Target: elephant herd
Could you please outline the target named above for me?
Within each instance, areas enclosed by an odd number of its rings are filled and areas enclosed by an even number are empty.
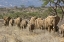
[[[35,17],[37,16],[31,17],[31,19],[30,20],[26,19],[22,19],[21,17],[16,17],[18,18],[13,19],[10,17],[6,17],[2,18],[4,19],[4,25],[7,26],[11,25],[12,26],[17,25],[21,30],[21,28],[24,29],[27,27],[28,27],[30,32],[33,32],[34,29],[40,29],[44,30],[44,29],[50,32],[52,31],[56,32],[60,30],[61,33],[64,37],[64,24],[63,24],[59,27],[56,25],[59,23],[60,19],[61,18],[57,15],[53,16],[51,15],[43,19],[41,18]]]

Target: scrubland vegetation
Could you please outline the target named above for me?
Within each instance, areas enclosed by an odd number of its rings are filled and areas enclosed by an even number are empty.
[[[39,7],[37,8],[38,7],[34,8],[27,7],[29,8],[0,8],[0,16],[1,20],[4,16],[10,16],[12,18],[17,18],[15,17],[19,16],[23,18],[29,18],[33,16],[35,16],[39,17],[44,18],[51,14],[54,14],[51,12],[53,12],[51,8],[46,8]],[[61,17],[62,13],[61,9],[56,9],[59,11],[57,11],[59,16]]]

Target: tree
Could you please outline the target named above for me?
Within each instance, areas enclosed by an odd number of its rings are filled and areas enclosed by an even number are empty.
[[[13,7],[16,9],[19,7],[15,6]]]
[[[56,16],[57,14],[57,8],[60,8],[61,9],[63,14],[62,13],[62,18],[63,20],[64,13],[63,6],[60,5],[61,1],[64,5],[64,0],[41,0],[45,3],[42,4],[45,6],[49,3],[51,4],[49,4],[52,9],[55,13]],[[54,6],[52,6],[53,3]]]
[[[21,8],[25,8],[25,5],[21,5]]]
[[[34,8],[36,7],[33,5],[27,7]]]

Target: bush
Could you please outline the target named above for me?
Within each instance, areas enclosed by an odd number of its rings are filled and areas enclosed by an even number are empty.
[[[12,11],[6,14],[5,15],[6,16],[10,16],[12,18],[16,18],[18,16],[22,18],[29,18],[33,16],[44,18],[48,16],[48,14],[49,16],[52,11],[51,7],[50,9],[49,7],[47,11],[46,9],[44,12],[37,11],[39,12],[26,12],[28,11],[20,12],[16,12]],[[58,14],[61,18],[61,16],[62,13],[60,9],[57,9]],[[1,14],[0,17],[1,19],[4,15],[3,16]]]
[[[1,14],[0,16],[1,20],[3,17]]]

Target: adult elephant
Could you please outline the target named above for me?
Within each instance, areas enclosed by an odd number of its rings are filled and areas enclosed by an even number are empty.
[[[25,19],[22,20],[20,25],[22,29],[26,28],[28,23],[29,22]]]
[[[44,29],[44,19],[38,18],[35,20],[35,28],[38,29]]]
[[[34,16],[33,18],[32,16],[29,22],[29,31],[32,31],[32,33],[35,27],[35,20],[38,18]]]
[[[14,24],[14,19],[10,19],[9,24],[11,26],[15,25]]]
[[[51,30],[54,30],[54,33],[57,29],[57,24],[59,23],[60,17],[57,15],[53,16],[49,16],[46,18],[45,19],[45,28],[48,29],[49,33]]]
[[[11,17],[7,16],[9,17],[6,16],[2,19],[4,19],[4,25],[7,26],[9,25],[9,20],[10,22]]]
[[[16,17],[18,18],[14,19],[14,23],[19,27],[22,28],[20,26],[22,19],[21,17]]]

